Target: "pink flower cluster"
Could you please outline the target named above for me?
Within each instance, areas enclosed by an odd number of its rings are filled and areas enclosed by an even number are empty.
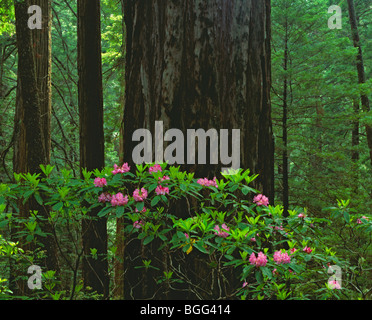
[[[128,197],[127,195],[125,196],[121,193],[120,192],[115,195],[112,195],[111,200],[111,205],[114,206],[123,206],[127,204],[128,202]]]
[[[130,171],[130,165],[129,167],[128,163],[125,163],[120,167],[115,164],[114,165],[114,171],[113,169],[112,174],[125,173]]]
[[[136,208],[135,207],[135,212],[137,213],[141,212],[139,213],[144,213],[148,210],[147,209],[146,207],[142,207],[144,208],[140,211]]]
[[[107,182],[105,178],[97,178],[99,177],[95,178],[94,183],[95,186],[98,187],[102,187],[107,185]]]
[[[261,194],[254,196],[253,201],[257,206],[262,206],[260,205],[267,206],[269,205],[269,201],[267,197]]]
[[[156,164],[154,165],[149,168],[149,173],[157,172],[160,171],[161,173],[162,169],[161,166],[158,164]]]
[[[133,227],[137,229],[140,229],[144,224],[145,223],[141,220],[142,221],[136,221],[133,223]]]
[[[213,186],[217,188],[218,188],[217,182],[216,181],[216,177],[215,177],[211,180],[206,179],[208,178],[201,178],[197,180],[197,183],[203,186]]]
[[[140,202],[138,201],[143,201],[147,198],[148,194],[147,190],[145,188],[141,188],[141,190],[137,189],[133,192],[133,197],[135,201]]]
[[[155,190],[155,191],[157,195],[162,195],[169,194],[169,189],[168,187],[164,187],[160,185],[159,184]]]
[[[276,251],[273,256],[273,260],[278,264],[285,264],[290,263],[290,259],[291,259],[287,252]]]
[[[328,284],[331,289],[339,289],[337,290],[341,289],[341,285],[339,283],[336,279],[329,281]]]
[[[170,177],[166,175],[162,177],[159,177],[159,183],[165,181],[166,180],[170,180]]]
[[[111,194],[110,194],[106,192],[102,193],[101,194],[98,198],[98,201],[102,203],[109,202],[110,202],[112,197]]]
[[[309,254],[314,250],[309,247],[305,246],[303,250],[305,252]]]
[[[265,266],[266,266],[267,262],[267,256],[261,252],[259,252],[257,256],[257,258],[254,253],[251,254],[249,260],[250,264],[252,265],[256,265],[256,267]]]
[[[214,228],[214,230],[218,231],[217,232],[217,236],[224,238],[228,237],[229,235],[228,231],[230,230],[228,226],[224,223],[223,223],[221,227],[221,229],[217,224]]]
[[[357,224],[362,224],[363,223],[361,219],[359,218],[357,220]],[[361,217],[361,218],[367,220],[368,220],[368,217],[364,216]]]

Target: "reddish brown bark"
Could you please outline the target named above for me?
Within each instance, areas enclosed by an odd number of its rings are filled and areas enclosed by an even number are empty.
[[[141,1],[127,0],[125,10],[127,37],[126,68],[126,103],[124,115],[124,153],[123,160],[133,165],[132,152],[138,141],[132,141],[132,135],[135,130],[141,128],[149,129],[154,136],[155,121],[163,121],[165,130],[172,128],[180,129],[186,135],[186,129],[229,129],[231,143],[231,129],[241,129],[241,167],[260,175],[253,186],[263,191],[273,203],[274,194],[273,179],[273,137],[271,125],[270,88],[271,83],[270,46],[270,1],[240,0],[225,1],[221,0],[151,1]],[[151,296],[151,274],[144,280],[143,275],[127,273],[125,287],[126,297],[131,298],[130,292],[142,298]],[[195,177],[219,175],[221,165],[186,165],[182,168],[196,173]],[[126,247],[126,268],[130,268],[130,262],[141,261],[140,247],[132,242],[131,247]],[[138,285],[142,279],[144,285]],[[135,291],[129,292],[135,287]]]

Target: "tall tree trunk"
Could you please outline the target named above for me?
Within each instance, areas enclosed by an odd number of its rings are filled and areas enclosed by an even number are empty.
[[[357,162],[359,159],[359,153],[358,149],[360,136],[359,131],[359,104],[355,99],[353,102],[353,111],[354,111],[353,115],[354,119],[352,122],[352,137],[351,141],[352,149],[352,153],[351,158],[353,162]]]
[[[50,68],[39,67],[44,64],[34,55],[35,41],[37,37],[35,29],[32,32],[28,27],[28,22],[29,16],[27,12],[30,5],[30,1],[15,1],[14,5],[15,9],[17,45],[18,51],[18,76],[16,106],[15,121],[15,137],[13,167],[15,172],[20,172],[41,173],[40,164],[45,164],[49,163],[49,157],[47,156],[45,147],[49,142],[50,136],[44,134],[44,130],[49,130],[47,124],[51,117],[47,115],[42,118],[42,112],[47,114],[47,111],[41,107],[40,96],[44,97],[44,93],[50,90],[50,83],[45,86],[41,86],[41,81],[38,81],[43,77],[50,78]],[[31,197],[24,205],[20,203],[19,208],[21,216],[25,218],[29,217],[29,212],[36,210],[45,220],[40,222],[41,229],[49,235],[38,239],[43,248],[46,252],[46,258],[42,267],[48,270],[58,270],[58,266],[55,242],[51,235],[52,231],[51,226],[48,222],[48,209],[40,205]],[[50,16],[47,12],[47,18],[44,17],[44,23],[43,27],[46,35],[50,32],[50,26],[49,22]],[[47,103],[50,105],[50,93],[48,93]],[[45,52],[46,61],[51,52]],[[45,10],[49,3],[40,3],[40,5],[46,5]],[[49,39],[47,36],[45,41],[49,44]],[[39,74],[41,69],[43,69],[43,75]],[[26,245],[25,247],[29,249],[35,249]],[[22,284],[19,289],[23,292]]]
[[[180,129],[186,135],[186,129],[228,129],[230,141],[232,129],[240,129],[240,166],[260,175],[254,186],[270,197],[272,204],[274,198],[273,171],[273,157],[274,153],[271,123],[270,89],[271,81],[270,48],[270,1],[234,0],[141,1],[127,0],[125,10],[127,32],[126,73],[126,107],[124,117],[124,160],[132,163],[132,151],[138,142],[132,141],[132,134],[136,129],[145,128],[150,130],[154,136],[155,121],[163,121],[165,130],[172,128]],[[184,164],[183,169],[196,172],[196,176],[207,176],[212,177],[220,172],[222,165],[212,165]],[[136,257],[141,261],[139,244],[131,241],[131,248],[125,247],[127,267],[130,268],[130,260]],[[129,292],[141,275],[127,273],[125,282],[127,298],[131,298]],[[145,291],[144,286],[138,291],[139,297]],[[149,289],[151,279],[145,282]],[[153,293],[147,292],[147,298]]]
[[[357,22],[356,14],[353,0],[348,0],[348,9],[351,28],[352,37],[354,46],[358,50],[356,63],[358,75],[358,83],[363,85],[366,81],[364,66],[363,58],[358,29]],[[372,164],[372,127],[367,124],[365,126],[370,156],[371,166]],[[369,101],[367,94],[363,93],[360,95],[361,99],[362,110],[365,112],[369,112],[370,108]]]
[[[360,136],[359,129],[360,125],[359,120],[359,105],[358,101],[354,98],[353,105],[353,111],[352,131],[351,144],[352,148],[351,159],[354,165],[354,169],[353,170],[354,174],[354,178],[352,183],[354,192],[356,193],[358,192],[359,182],[359,177],[358,162],[360,158],[359,149]]]
[[[124,231],[124,218],[118,218],[116,221],[116,242],[117,250],[116,252],[117,258],[115,261],[114,289],[113,292],[115,299],[124,299]],[[125,6],[125,0],[121,0],[122,16],[122,39],[121,56],[120,79],[120,92],[119,103],[122,108],[122,117],[120,127],[119,155],[119,162],[121,165],[124,161],[124,149],[123,143],[124,127],[124,123],[123,119],[125,111],[125,64],[126,42],[126,35],[125,18],[124,20],[125,12],[124,10]]]
[[[100,8],[100,0],[78,0],[78,43],[79,103],[80,129],[80,167],[85,168],[90,171],[96,169],[102,170],[104,166],[104,146],[103,113],[102,72],[101,49]],[[94,291],[107,297],[109,284],[107,254],[107,218],[97,218],[98,208],[88,213],[88,219],[83,220],[82,228],[83,236],[83,244],[85,256],[83,260],[83,273],[84,285],[91,287]],[[97,259],[91,255],[91,249],[97,249]]]
[[[289,193],[288,170],[288,132],[287,128],[288,108],[288,78],[287,74],[288,66],[288,20],[286,16],[285,31],[285,44],[283,64],[283,68],[285,73],[284,77],[283,86],[283,104],[282,127],[282,139],[283,143],[282,160],[282,179],[283,189],[282,193],[283,209],[283,214],[286,218],[288,216],[289,202]]]
[[[51,6],[51,0],[36,0],[31,3],[39,6],[42,10],[42,29],[34,29],[32,32],[32,39],[33,43],[37,85],[39,97],[42,130],[46,159],[47,163],[50,163],[51,137],[51,97],[52,93],[51,82],[52,57],[51,46],[51,27],[52,23]]]

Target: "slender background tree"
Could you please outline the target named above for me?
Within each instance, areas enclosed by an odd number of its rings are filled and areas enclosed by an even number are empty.
[[[101,44],[100,0],[79,0],[77,13],[78,19],[78,68],[79,80],[78,84],[79,100],[80,132],[80,167],[89,171],[97,169],[102,170],[104,166],[104,147],[103,114],[102,71]],[[84,285],[101,294],[107,297],[109,281],[108,274],[107,249],[107,223],[106,218],[99,218],[96,216],[99,209],[92,209],[88,214],[89,218],[83,220],[82,228],[84,252],[83,267],[83,273]],[[96,249],[97,257],[93,256],[91,250]]]

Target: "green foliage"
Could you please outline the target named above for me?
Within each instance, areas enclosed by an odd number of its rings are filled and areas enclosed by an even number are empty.
[[[346,2],[341,2],[342,16],[342,29],[328,29],[328,19],[333,15],[328,13],[329,1],[281,0],[273,0],[272,5],[272,64],[273,84],[272,99],[274,131],[276,138],[276,194],[281,202],[282,187],[281,159],[284,148],[282,140],[283,92],[284,78],[287,77],[288,93],[287,97],[288,109],[287,129],[288,137],[287,151],[289,159],[289,201],[292,206],[307,206],[315,216],[322,216],[321,208],[340,198],[354,199],[352,206],[357,210],[370,212],[372,204],[370,194],[370,187],[372,183],[371,167],[364,125],[370,121],[371,113],[360,110],[360,95],[362,91],[372,100],[370,80],[371,63],[369,34],[371,25],[370,4],[355,1],[357,14],[359,18],[359,30],[364,58],[367,82],[364,86],[358,85],[357,71],[355,66],[357,50],[353,46]],[[359,120],[359,135],[357,147],[352,145],[353,122]],[[283,65],[286,31],[288,36],[288,70],[284,72]],[[352,153],[358,151],[359,160],[352,160]],[[355,110],[353,106],[355,100],[359,106],[359,110]]]
[[[349,207],[350,201],[339,200],[337,207],[332,207],[324,210],[331,212],[328,218],[311,217],[306,209],[290,210],[288,217],[284,217],[282,206],[259,206],[252,201],[254,192],[248,185],[256,176],[241,170],[216,180],[217,186],[202,186],[193,175],[182,171],[177,167],[162,165],[162,171],[149,173],[149,165],[138,165],[135,169],[123,174],[111,174],[112,168],[106,167],[102,171],[84,172],[84,179],[74,178],[70,170],[57,171],[50,165],[42,168],[44,175],[25,174],[17,176],[17,184],[1,185],[0,204],[3,212],[7,204],[9,209],[1,214],[0,225],[4,231],[11,225],[23,224],[26,228],[22,228],[14,235],[25,237],[26,242],[37,244],[43,234],[38,222],[41,217],[35,212],[28,218],[20,218],[17,213],[17,201],[34,198],[50,208],[49,217],[63,262],[64,272],[58,275],[52,270],[43,270],[43,289],[32,293],[34,298],[62,299],[100,298],[83,289],[77,270],[82,254],[80,243],[81,233],[80,226],[83,219],[93,219],[85,214],[93,207],[102,207],[97,216],[107,217],[109,225],[114,225],[117,218],[124,218],[123,232],[126,238],[140,239],[143,246],[150,249],[151,255],[162,250],[171,258],[176,255],[182,258],[177,269],[163,269],[154,263],[150,255],[133,268],[154,270],[159,287],[184,282],[189,278],[187,261],[199,255],[205,256],[211,270],[219,270],[220,281],[226,284],[227,279],[235,285],[227,292],[218,292],[230,298],[251,299],[325,299],[366,298],[367,287],[362,286],[360,279],[365,279],[369,273],[365,260],[355,264],[339,254],[340,244],[334,243],[335,238],[331,231],[341,224],[344,229],[354,231],[348,235],[347,244],[355,232],[364,237],[372,231],[372,217],[355,213]],[[330,265],[338,265],[342,270],[342,290],[331,289],[327,283],[330,276],[327,272]],[[187,207],[188,217],[182,218],[176,216],[171,209],[173,204],[187,198],[192,204],[196,199],[197,205]],[[111,202],[98,201],[98,197],[104,194],[115,195],[120,192],[128,197],[126,205],[113,206]],[[30,262],[35,263],[46,253],[37,250],[25,252],[18,260],[27,266]],[[261,266],[251,265],[251,256],[260,252],[266,255],[268,262]],[[138,201],[129,190],[145,188],[149,195],[142,201]],[[279,263],[273,258],[276,251],[289,254],[290,263]],[[360,255],[360,259],[369,259],[365,254],[371,247],[367,242],[364,248],[353,247]],[[109,244],[108,261],[118,259],[115,246]],[[9,255],[16,254],[14,243],[7,247],[0,246],[1,250]],[[106,178],[106,183],[98,188],[94,182],[95,177]],[[169,193],[156,194],[159,186],[169,189]],[[97,249],[90,248],[90,255],[97,256]],[[110,242],[115,243],[115,234],[109,234]],[[201,284],[193,283],[195,290]],[[345,240],[346,232],[339,237]],[[150,247],[155,240],[158,246]]]
[[[13,2],[12,0],[2,0],[0,10],[0,38],[4,32],[5,33],[9,35],[13,35],[15,32],[14,19],[15,21]]]

